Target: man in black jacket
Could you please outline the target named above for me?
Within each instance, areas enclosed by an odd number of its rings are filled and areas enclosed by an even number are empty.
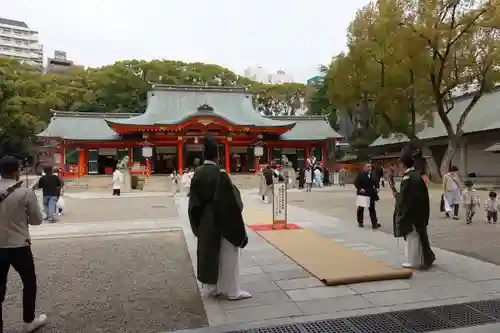
[[[364,172],[360,173],[355,180],[354,185],[356,189],[357,196],[368,197],[369,199],[369,205],[368,209],[373,229],[377,229],[382,226],[378,223],[375,206],[375,202],[379,200],[378,191],[379,185],[376,179],[372,173],[372,167],[369,163],[365,167]],[[357,211],[357,220],[359,228],[364,226],[364,206],[358,206]]]

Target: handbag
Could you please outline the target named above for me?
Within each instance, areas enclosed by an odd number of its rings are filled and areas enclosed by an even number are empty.
[[[1,194],[0,195],[0,204],[12,193],[17,189],[20,188],[23,182],[21,181],[10,187],[6,189],[6,191]]]

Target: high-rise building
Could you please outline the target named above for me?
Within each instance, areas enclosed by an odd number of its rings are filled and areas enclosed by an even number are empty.
[[[66,74],[72,71],[72,70],[80,68],[83,69],[83,66],[75,65],[73,61],[67,59],[66,52],[62,51],[56,50],[52,58],[48,58],[47,62],[46,73],[53,74]]]
[[[277,84],[292,83],[294,78],[283,70],[279,70],[275,73],[271,74],[268,75],[268,82],[271,84]]]
[[[0,56],[9,57],[40,68],[41,70],[43,67],[43,46],[39,42],[38,32],[29,28],[25,22],[3,18],[0,18]]]
[[[247,68],[244,72],[244,76],[249,79],[257,82],[264,83],[268,83],[269,75],[265,68],[259,65],[255,66],[252,66]]]

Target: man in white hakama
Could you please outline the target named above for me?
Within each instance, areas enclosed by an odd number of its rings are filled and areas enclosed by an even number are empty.
[[[203,165],[197,169],[191,182],[189,200],[189,217],[192,230],[197,238],[197,277],[209,294],[213,296],[224,296],[231,300],[236,300],[250,298],[251,294],[241,289],[239,281],[239,268],[240,250],[246,246],[248,241],[242,215],[243,206],[239,190],[233,184],[228,174],[217,165],[217,143],[213,137],[204,137],[204,153],[205,161]]]

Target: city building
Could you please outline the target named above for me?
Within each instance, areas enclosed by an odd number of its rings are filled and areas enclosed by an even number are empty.
[[[83,66],[75,65],[73,61],[67,60],[66,52],[55,50],[53,58],[48,58],[47,62],[46,73],[53,74],[66,74],[70,72],[75,69],[83,69]]]
[[[275,73],[271,74],[268,75],[268,83],[273,84],[277,84],[292,83],[294,78],[283,70],[279,70]]]
[[[12,58],[37,67],[41,69],[43,68],[43,46],[39,43],[38,32],[29,28],[25,22],[8,19],[4,18],[0,18],[0,56]]]
[[[170,173],[176,168],[181,174],[186,167],[193,168],[195,158],[202,158],[202,143],[204,135],[213,134],[219,142],[219,163],[229,172],[255,172],[263,165],[275,160],[279,163],[284,155],[296,168],[303,165],[307,157],[312,155],[327,165],[333,164],[329,148],[342,137],[332,129],[326,118],[321,116],[265,117],[256,111],[252,102],[252,96],[246,88],[163,85],[154,85],[148,94],[146,111],[142,114],[104,114],[54,111],[53,117],[47,128],[37,136],[48,146],[52,146],[55,166],[74,169],[77,165],[80,174],[104,174],[110,172],[117,162],[128,156],[130,161],[138,162],[154,173]],[[144,153],[145,147],[151,147],[151,155]]]
[[[244,76],[249,79],[257,82],[264,83],[268,83],[269,75],[266,69],[259,65],[255,66],[252,66],[247,68],[244,72]]]

